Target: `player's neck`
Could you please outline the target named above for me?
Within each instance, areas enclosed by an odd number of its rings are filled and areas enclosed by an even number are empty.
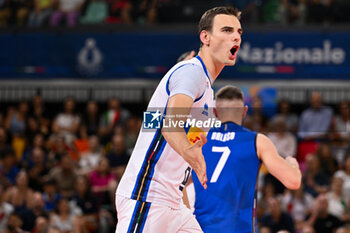
[[[227,122],[232,122],[236,124],[241,126],[242,124],[242,119],[238,119],[237,117],[237,119],[232,117],[233,116],[228,116],[226,117],[220,117],[220,121],[224,123]]]
[[[213,79],[214,82],[224,67],[224,64],[218,64],[218,63],[214,61],[213,57],[211,57],[208,53],[208,52],[200,50],[198,54],[201,58],[206,67],[206,68],[211,75]]]

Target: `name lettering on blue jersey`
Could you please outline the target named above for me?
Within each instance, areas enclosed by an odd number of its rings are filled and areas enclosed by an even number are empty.
[[[230,132],[223,134],[219,132],[213,132],[212,135],[211,140],[214,140],[224,142],[232,140],[234,140],[235,136],[235,132]]]

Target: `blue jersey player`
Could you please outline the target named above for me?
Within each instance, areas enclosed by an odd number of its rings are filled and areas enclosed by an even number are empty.
[[[249,130],[241,126],[242,120],[246,114],[248,106],[244,106],[243,93],[239,88],[232,86],[226,86],[219,91],[216,95],[216,109],[218,117],[223,123],[220,127],[211,129],[207,136],[208,141],[202,148],[207,168],[208,185],[206,191],[201,185],[195,173],[193,173],[193,180],[195,188],[195,215],[204,233],[256,233],[256,217],[255,213],[256,205],[256,195],[257,179],[261,163],[264,163],[270,173],[282,182],[288,189],[298,189],[301,182],[301,174],[297,161],[291,157],[284,159],[279,155],[274,145],[266,136]]]

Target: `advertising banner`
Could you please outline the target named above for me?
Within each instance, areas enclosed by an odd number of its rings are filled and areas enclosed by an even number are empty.
[[[199,45],[198,36],[194,34],[178,33],[120,33],[112,32],[80,33],[48,33],[34,33],[0,34],[0,78],[91,78],[95,79],[116,78],[160,78],[175,64],[178,57],[185,51],[194,50],[198,51]],[[350,45],[350,33],[342,32],[323,33],[319,32],[245,32],[242,37],[242,42],[236,66],[232,67],[226,67],[220,75],[220,79],[348,79],[350,75],[350,61],[349,57]]]

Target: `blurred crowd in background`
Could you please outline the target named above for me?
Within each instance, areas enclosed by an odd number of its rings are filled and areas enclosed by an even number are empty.
[[[39,94],[32,101],[10,104],[0,112],[0,232],[20,232],[13,229],[21,229],[27,232],[113,232],[117,221],[114,203],[114,193],[137,139],[142,123],[141,114],[134,114],[116,98],[111,98],[105,106],[92,101],[77,104],[73,98],[67,98],[62,106],[49,110]],[[350,222],[350,153],[349,149],[350,135],[350,107],[348,102],[342,102],[337,106],[327,106],[322,103],[322,95],[318,92],[311,92],[310,102],[306,108],[296,111],[287,100],[280,100],[278,107],[278,113],[272,117],[265,116],[263,103],[258,96],[252,99],[250,114],[245,118],[244,125],[253,130],[266,134],[275,144],[281,157],[292,156],[298,158],[303,174],[303,185],[298,191],[286,190],[283,185],[266,172],[263,166],[260,171],[258,191],[258,204],[257,215],[261,232],[276,232],[282,229],[292,232],[325,232],[329,233],[342,226],[346,227]],[[346,232],[344,227],[338,232]]]
[[[31,28],[64,26],[73,27],[77,25],[125,24],[129,25],[134,24],[177,23],[197,23],[202,13],[211,7],[221,5],[232,5],[240,9],[243,13],[242,19],[243,23],[250,23],[257,24],[261,23],[270,24],[291,24],[295,25],[316,24],[341,23],[350,22],[350,17],[347,13],[350,8],[350,2],[346,0],[214,0],[205,2],[198,0],[184,1],[186,0],[0,0],[0,28],[15,27],[27,27]]]

